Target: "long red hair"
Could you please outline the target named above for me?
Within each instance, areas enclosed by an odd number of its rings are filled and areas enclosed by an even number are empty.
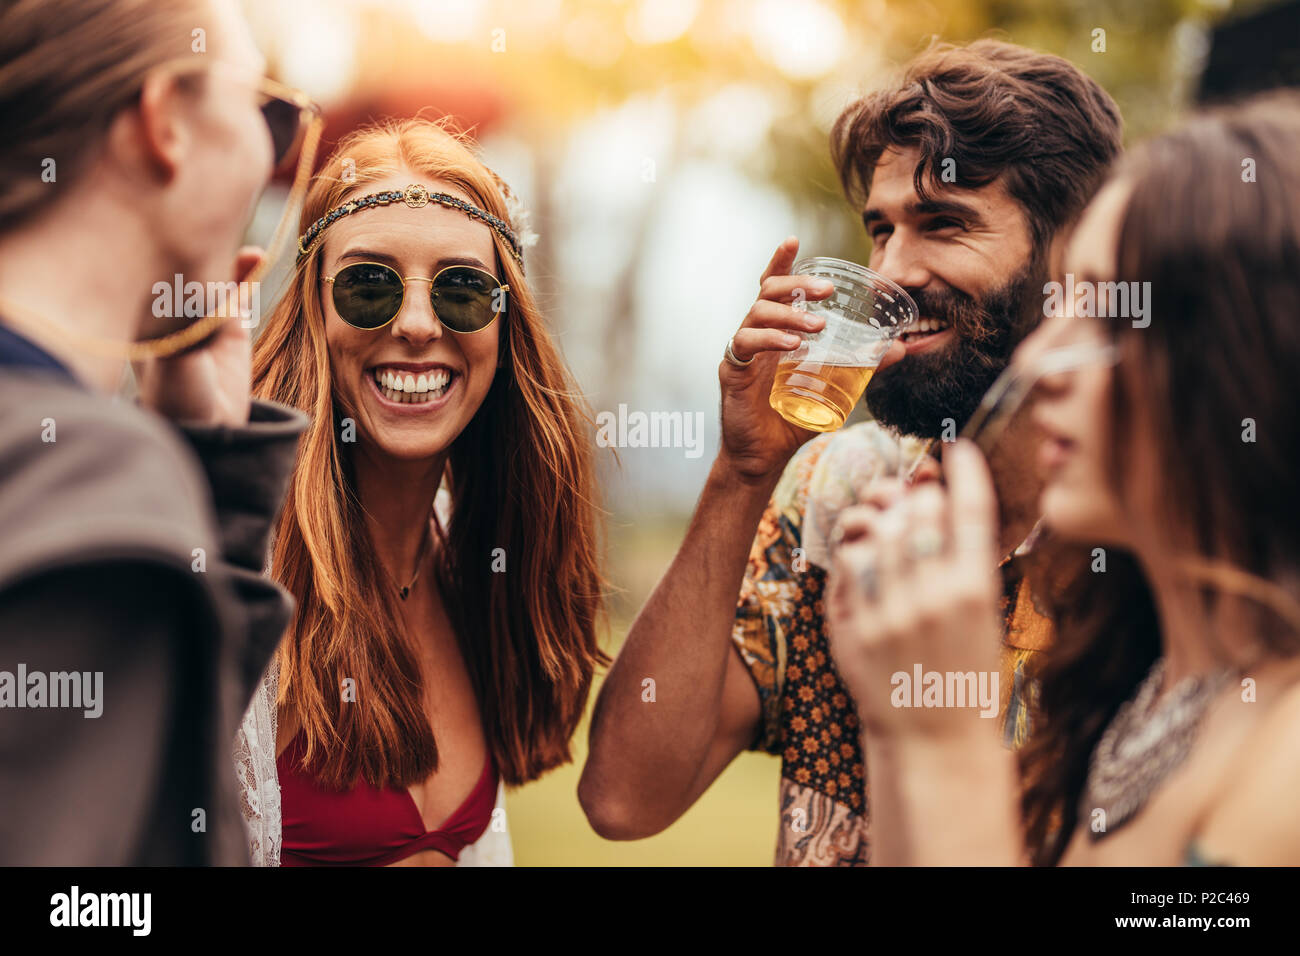
[[[570,759],[570,742],[585,706],[596,665],[609,663],[596,638],[603,615],[605,584],[599,569],[600,511],[595,501],[590,414],[547,330],[521,269],[494,231],[498,263],[511,290],[502,320],[501,365],[483,404],[450,449],[447,474],[453,508],[439,553],[437,581],[476,691],[488,743],[505,782],[517,786]],[[301,262],[252,349],[254,394],[295,407],[312,415],[274,540],[271,572],[296,598],[297,610],[279,649],[279,708],[295,717],[306,733],[306,760],[323,783],[344,789],[362,778],[375,785],[403,786],[427,778],[438,766],[438,748],[422,703],[419,660],[369,536],[351,476],[350,444],[340,441],[341,409],[333,393],[321,301],[319,256]],[[309,187],[299,231],[353,194],[363,195],[368,184],[406,171],[457,186],[479,206],[509,223],[508,187],[478,159],[468,138],[439,123],[416,119],[362,129],[343,140]],[[495,548],[505,549],[506,573],[492,571]],[[355,702],[343,703],[343,679],[355,680]]]

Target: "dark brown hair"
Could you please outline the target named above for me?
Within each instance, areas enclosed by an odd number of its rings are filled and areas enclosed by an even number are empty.
[[[840,114],[831,133],[832,158],[847,196],[858,206],[865,201],[877,163],[885,149],[916,147],[921,155],[914,174],[915,191],[923,199],[931,198],[947,158],[954,161],[954,186],[978,189],[1002,176],[1010,196],[1024,208],[1035,246],[1042,248],[1080,213],[1122,148],[1121,118],[1116,104],[1098,84],[1065,59],[986,38],[962,47],[936,42],[915,58],[895,84],[867,95]]]
[[[1121,320],[1110,325],[1121,355],[1111,388],[1109,476],[1130,511],[1137,496],[1158,504],[1145,523],[1167,529],[1169,554],[1190,556],[1217,573],[1200,577],[1206,617],[1225,593],[1250,596],[1251,632],[1271,653],[1300,654],[1296,599],[1300,596],[1300,511],[1295,505],[1300,447],[1300,407],[1294,393],[1300,350],[1300,95],[1284,92],[1197,115],[1176,130],[1146,143],[1121,165],[1116,175],[1133,185],[1117,238],[1116,280],[1150,282],[1151,322],[1143,329]],[[1037,864],[1059,862],[1080,821],[1080,801],[1092,751],[1122,702],[1130,698],[1160,652],[1159,623],[1149,583],[1133,557],[1107,549],[1107,573],[1089,573],[1086,547],[1064,548],[1042,567],[1038,590],[1056,619],[1057,640],[1040,662],[1040,690],[1033,734],[1021,754],[1028,847]],[[1159,495],[1139,488],[1125,474],[1137,416],[1153,438],[1152,456],[1161,463]],[[1242,440],[1246,418],[1255,422],[1254,441]]]

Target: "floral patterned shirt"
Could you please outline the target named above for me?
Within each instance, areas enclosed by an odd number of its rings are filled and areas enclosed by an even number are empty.
[[[872,478],[905,470],[899,466],[923,450],[916,439],[898,440],[872,421],[815,438],[795,454],[760,521],[738,602],[732,638],[758,689],[761,705],[760,729],[752,748],[781,756],[780,821],[775,857],[776,865],[858,865],[868,863],[870,853],[868,792],[856,707],[835,669],[829,651],[823,616],[823,599],[827,578],[825,540],[838,512]],[[1004,585],[1000,609],[1005,627],[999,679],[1000,715],[1006,745],[1017,748],[1029,733],[1027,663],[1051,638],[1051,623],[1033,606],[1021,559],[1032,545],[1033,534],[1000,564]]]

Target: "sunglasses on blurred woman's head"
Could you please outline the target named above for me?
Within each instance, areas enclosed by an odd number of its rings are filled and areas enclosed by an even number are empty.
[[[259,107],[271,138],[274,159],[272,164],[278,168],[291,153],[311,123],[321,118],[321,108],[304,93],[264,76],[249,76],[239,69],[218,60],[202,62],[187,58],[175,62],[171,69],[177,77],[221,70],[253,85],[258,93]]]
[[[467,334],[486,329],[505,308],[505,294],[510,289],[491,273],[475,267],[459,265],[446,267],[432,277],[402,276],[389,265],[371,262],[360,262],[343,267],[334,275],[321,276],[332,285],[332,300],[337,314],[348,325],[361,330],[378,330],[392,322],[402,310],[406,284],[413,281],[429,282],[431,303],[435,316],[443,326],[456,333]]]
[[[320,109],[306,94],[262,76],[258,81],[258,89],[261,111],[271,136],[274,158],[274,164],[277,168],[291,153],[311,121],[320,115]]]

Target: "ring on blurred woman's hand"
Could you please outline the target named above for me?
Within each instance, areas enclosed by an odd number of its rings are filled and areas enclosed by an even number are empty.
[[[908,552],[910,557],[915,560],[923,560],[939,554],[943,550],[944,539],[939,529],[932,526],[923,526],[910,536],[908,543]]]
[[[869,560],[861,565],[857,571],[856,576],[857,585],[864,596],[869,600],[874,601],[878,597],[879,589],[879,579],[875,560]]]
[[[834,555],[843,542],[845,537],[845,530],[842,524],[838,523],[833,528],[828,538],[827,545],[827,549],[830,554]]]
[[[734,338],[729,340],[726,348],[724,356],[727,362],[737,367],[746,367],[754,361],[754,357],[744,361],[737,358],[733,350]]]

